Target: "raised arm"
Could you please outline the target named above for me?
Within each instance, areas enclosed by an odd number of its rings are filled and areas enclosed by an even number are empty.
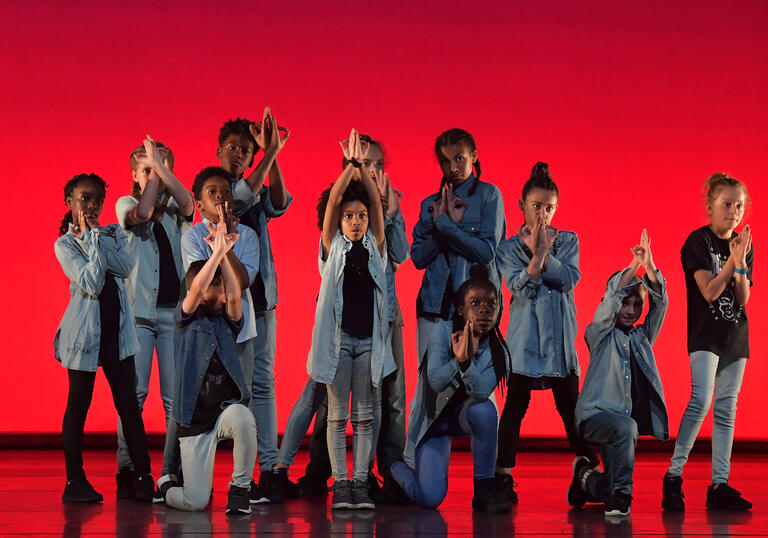
[[[136,261],[136,256],[128,249],[127,241],[124,230],[120,226],[112,225],[101,229],[99,236],[99,246],[104,252],[104,257],[107,271],[112,273],[119,278],[127,278],[130,274]]]
[[[278,153],[282,150],[290,134],[289,130],[278,126],[269,106],[264,109],[262,122],[251,124],[250,129],[258,147],[263,151],[263,157],[246,180],[254,194],[258,194],[268,175],[270,180],[270,194],[274,208],[283,208],[287,203],[287,194],[283,182],[283,178],[276,161]]]
[[[225,255],[221,261],[221,268],[226,297],[226,311],[228,316],[232,321],[237,322],[242,318],[242,311],[241,292],[237,276],[228,257]],[[239,235],[235,233],[231,234],[226,234],[218,232],[216,240],[219,241],[219,235],[223,236],[222,242],[224,242],[226,250],[230,251],[238,239]]]
[[[369,227],[376,239],[378,251],[383,254],[386,240],[382,205],[377,186],[365,167],[360,167],[359,170],[361,174],[362,182],[366,190],[371,206],[369,212]],[[364,158],[368,148],[360,149],[358,148],[356,156],[353,157],[359,161]],[[361,144],[358,138],[357,146],[367,146],[367,143]]]
[[[326,259],[330,249],[331,243],[339,226],[340,206],[342,197],[345,191],[356,172],[356,170],[351,160],[356,155],[355,144],[359,145],[359,133],[353,128],[347,141],[341,141],[340,144],[345,157],[350,160],[331,188],[324,216],[322,233],[321,237],[322,249],[322,258]],[[344,142],[347,142],[346,147]]]
[[[215,237],[207,237],[206,242],[212,247],[213,251],[211,255],[194,278],[190,286],[189,290],[182,303],[182,309],[184,313],[189,314],[193,313],[203,301],[204,295],[210,286],[217,268],[226,255],[225,244],[220,238],[221,235],[227,237],[223,226],[216,230]],[[238,303],[240,299],[238,291]]]

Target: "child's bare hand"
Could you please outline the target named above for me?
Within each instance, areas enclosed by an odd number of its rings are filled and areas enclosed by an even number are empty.
[[[458,223],[462,220],[467,207],[467,203],[453,193],[453,184],[447,184],[444,188],[446,194],[445,198],[447,203],[446,210],[449,216],[454,222]]]
[[[640,240],[640,244],[632,248],[631,251],[633,255],[633,259],[632,264],[641,266],[647,270],[645,271],[651,271],[653,267],[653,260],[650,246],[651,242],[646,229],[643,229]]]
[[[81,237],[87,229],[87,224],[82,209],[78,213],[78,221],[73,223],[73,235],[76,237]]]
[[[476,353],[479,342],[479,338],[474,333],[473,322],[467,321],[462,331],[452,333],[451,338],[454,355],[460,363],[470,360]]]

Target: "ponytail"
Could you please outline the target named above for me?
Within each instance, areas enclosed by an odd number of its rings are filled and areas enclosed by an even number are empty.
[[[551,177],[548,164],[543,162],[537,162],[533,167],[529,179],[524,185],[522,192],[522,199],[524,202],[531,189],[538,188],[547,191],[552,191],[559,197],[559,191],[557,185]]]

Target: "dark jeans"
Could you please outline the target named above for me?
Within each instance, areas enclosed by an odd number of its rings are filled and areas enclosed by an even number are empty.
[[[102,342],[99,358],[105,376],[110,386],[115,406],[123,426],[123,430],[131,459],[138,474],[149,474],[151,470],[143,421],[139,409],[136,393],[136,376],[133,356],[120,361],[117,345],[106,345]],[[68,369],[69,389],[67,405],[62,424],[62,433],[67,479],[71,480],[85,476],[83,468],[82,449],[83,433],[87,414],[92,398],[96,373]]]
[[[507,390],[507,399],[499,422],[497,467],[514,467],[516,463],[516,456],[520,433],[521,424],[528,407],[534,378],[512,373],[508,379]],[[598,461],[594,449],[577,432],[574,421],[574,411],[579,392],[579,378],[575,375],[570,375],[564,378],[550,378],[552,386],[551,388],[557,410],[564,424],[567,438],[572,449],[576,454],[587,457],[593,465],[597,465]]]

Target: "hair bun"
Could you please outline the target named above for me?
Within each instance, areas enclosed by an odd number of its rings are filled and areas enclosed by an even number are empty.
[[[474,264],[469,271],[469,278],[473,280],[489,280],[489,270],[485,265],[481,264]]]
[[[551,177],[548,164],[544,162],[537,162],[533,167],[531,173],[530,179],[551,179]]]

